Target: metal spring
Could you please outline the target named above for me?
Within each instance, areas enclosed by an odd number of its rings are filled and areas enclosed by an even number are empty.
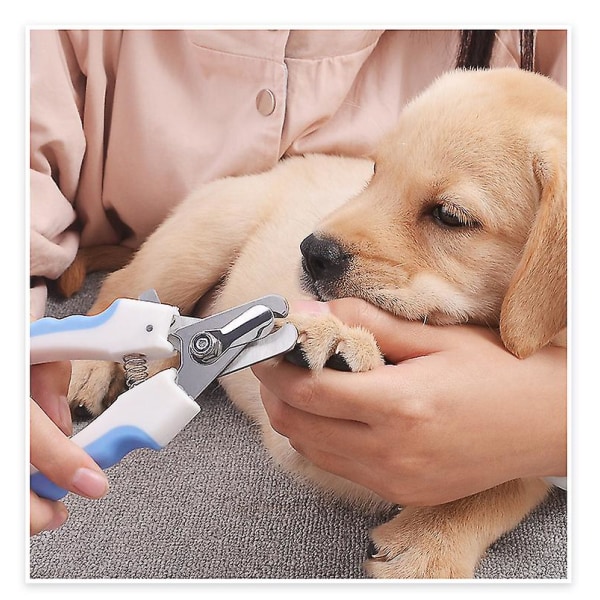
[[[144,354],[136,353],[131,353],[123,357],[123,363],[125,374],[125,379],[128,390],[129,389],[148,379],[148,363]]]

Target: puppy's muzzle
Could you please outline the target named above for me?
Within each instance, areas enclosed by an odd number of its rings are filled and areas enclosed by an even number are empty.
[[[325,237],[321,237],[311,234],[302,241],[300,248],[303,257],[302,264],[305,275],[309,277],[314,284],[332,282],[338,279],[347,271],[351,261],[352,255],[346,252],[338,242],[331,238]]]

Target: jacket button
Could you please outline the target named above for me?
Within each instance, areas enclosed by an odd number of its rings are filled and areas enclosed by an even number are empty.
[[[257,109],[261,115],[265,116],[269,116],[274,112],[276,105],[276,100],[274,95],[272,91],[268,89],[263,89],[257,94],[256,101],[256,105]]]

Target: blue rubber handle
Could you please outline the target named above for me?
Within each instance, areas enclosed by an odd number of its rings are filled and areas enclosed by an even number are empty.
[[[111,317],[115,314],[120,304],[120,300],[115,300],[106,310],[99,314],[91,316],[83,315],[71,315],[60,319],[52,317],[46,317],[30,323],[30,337],[81,330],[90,329],[100,327],[109,321]]]
[[[117,463],[126,455],[135,449],[147,448],[159,451],[162,447],[143,430],[134,426],[126,425],[112,429],[83,448],[95,461],[101,468],[105,469]],[[50,481],[43,473],[38,472],[30,476],[30,487],[38,496],[53,500],[57,500],[65,496],[69,492]]]

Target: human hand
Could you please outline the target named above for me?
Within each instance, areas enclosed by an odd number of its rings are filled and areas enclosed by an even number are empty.
[[[66,437],[72,433],[72,423],[66,396],[71,371],[69,362],[62,362],[36,365],[32,366],[30,372],[30,463],[60,487],[90,498],[99,498],[108,491],[108,482],[103,472],[90,456]],[[42,498],[30,490],[30,535],[59,527],[67,520],[68,512],[63,503]]]
[[[282,361],[258,364],[252,369],[261,382],[261,396],[273,428],[289,439],[292,446],[317,466],[369,488],[387,500],[402,505],[435,505],[464,497],[518,477],[566,475],[566,350],[550,346],[521,361],[505,350],[497,334],[487,328],[463,325],[442,327],[404,321],[356,299],[342,299],[318,306],[317,312],[326,309],[349,325],[360,325],[373,333],[385,357],[393,363],[365,373],[348,373],[325,369],[317,374]],[[298,306],[303,313],[307,305]]]

